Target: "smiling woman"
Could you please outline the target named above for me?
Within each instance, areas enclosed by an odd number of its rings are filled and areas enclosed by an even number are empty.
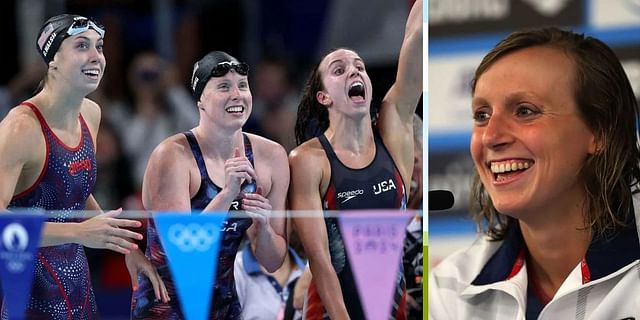
[[[626,295],[640,286],[640,245],[637,222],[640,217],[640,199],[638,195],[640,178],[640,151],[637,144],[638,106],[629,81],[619,61],[611,49],[598,39],[555,28],[545,28],[511,34],[486,55],[477,69],[472,86],[472,111],[474,122],[470,147],[476,171],[473,189],[472,206],[479,228],[487,232],[472,247],[448,257],[433,270],[429,278],[429,314],[432,319],[492,318],[497,319],[565,319],[578,317],[588,319],[615,319],[637,317],[640,298]]]
[[[127,227],[140,227],[140,222],[115,218],[122,210],[112,211],[91,218],[85,210],[101,210],[92,194],[96,179],[95,143],[101,115],[99,105],[84,97],[97,88],[104,73],[106,62],[102,49],[106,30],[98,23],[83,16],[65,14],[49,18],[41,28],[36,43],[44,62],[48,64],[47,72],[36,95],[12,109],[0,124],[0,209],[31,209],[46,211],[48,220],[45,224],[37,256],[33,285],[24,318],[67,319],[95,319],[98,314],[83,246],[106,249],[126,254],[138,247],[133,241],[141,239],[143,235],[127,230]],[[154,269],[146,269],[149,276],[154,277]]]
[[[219,257],[209,315],[210,319],[239,319],[242,315],[234,281],[234,260],[245,231],[255,234],[257,246],[255,257],[270,273],[280,267],[285,256],[287,248],[284,218],[271,212],[283,212],[289,181],[289,170],[284,148],[275,142],[256,135],[244,133],[242,129],[252,112],[252,97],[248,79],[249,67],[225,52],[213,51],[194,64],[191,88],[200,113],[199,125],[188,131],[171,136],[159,144],[150,157],[143,181],[143,203],[146,209],[155,212],[186,212],[192,214],[203,214],[244,209],[251,219],[228,215],[223,228]],[[168,268],[165,252],[161,245],[154,220],[149,220],[146,257],[137,249],[126,260],[134,282],[141,284],[135,287],[132,304],[132,319],[184,319],[172,276]],[[167,286],[169,299],[154,300],[154,279],[138,272],[148,266],[147,257],[159,272],[162,280]]]

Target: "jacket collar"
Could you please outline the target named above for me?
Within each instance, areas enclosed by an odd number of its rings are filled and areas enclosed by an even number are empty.
[[[590,281],[606,277],[632,262],[640,259],[640,250],[639,229],[636,217],[639,213],[640,203],[638,196],[634,196],[635,214],[630,214],[626,222],[628,227],[618,229],[613,235],[592,240],[585,257],[590,273]],[[484,266],[471,284],[479,286],[506,280],[511,272],[520,251],[525,245],[520,228],[517,222],[510,226],[501,245]]]

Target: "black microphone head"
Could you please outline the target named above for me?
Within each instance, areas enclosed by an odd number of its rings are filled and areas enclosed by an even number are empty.
[[[451,191],[444,190],[430,190],[428,197],[428,210],[443,210],[450,209],[454,204],[454,197]]]

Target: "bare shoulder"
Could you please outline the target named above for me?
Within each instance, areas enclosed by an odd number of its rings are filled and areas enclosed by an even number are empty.
[[[248,136],[252,146],[254,154],[264,159],[268,159],[270,161],[286,161],[287,155],[285,150],[283,146],[278,143],[274,141],[261,136],[249,133],[244,133]]]
[[[101,116],[101,110],[99,105],[94,101],[84,97],[80,111],[84,118],[88,122],[93,126],[98,127],[100,122]]]
[[[295,148],[290,152],[288,157],[292,172],[299,171],[306,172],[307,174],[318,173],[322,173],[322,170],[329,165],[325,152],[320,143],[319,140],[314,138],[307,141]]]
[[[150,161],[174,163],[178,165],[188,158],[186,157],[191,154],[190,147],[185,137],[182,133],[178,133],[165,139],[155,148],[150,157]]]
[[[183,134],[179,133],[169,137],[163,141],[154,149],[149,158],[144,176],[143,190],[151,183],[160,183],[168,181],[179,183],[175,181],[189,176],[184,173],[189,171],[190,166],[195,162],[192,157],[188,157],[191,153],[190,148],[186,139]]]
[[[320,199],[326,192],[330,179],[331,171],[329,162],[321,145],[318,139],[314,138],[300,145],[290,152],[288,157],[290,167],[291,181],[289,191],[289,204],[292,209],[297,210],[321,209],[322,205]]]
[[[22,143],[34,142],[38,138],[42,139],[42,128],[36,116],[30,108],[18,106],[10,110],[4,119],[0,123],[0,136],[2,137],[9,138],[17,144],[26,145]]]
[[[0,123],[1,125],[13,127],[18,126],[22,129],[32,128],[36,128],[40,131],[40,125],[38,120],[34,112],[30,108],[23,106],[19,105],[11,109]]]
[[[185,136],[181,132],[163,140],[154,150],[150,156],[143,179],[142,193],[143,203],[146,208],[150,208],[154,210],[188,210],[189,204],[191,173],[190,175],[191,166],[195,166],[195,161],[192,155],[190,158],[191,150]]]
[[[13,108],[0,123],[0,153],[4,163],[20,163],[39,162],[44,156],[45,143],[42,128],[35,114],[27,107],[18,106]]]

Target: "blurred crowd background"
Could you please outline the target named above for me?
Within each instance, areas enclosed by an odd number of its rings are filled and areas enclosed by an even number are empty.
[[[104,51],[107,61],[106,71],[98,90],[88,96],[102,106],[102,120],[97,143],[98,178],[94,195],[104,209],[142,210],[140,195],[142,178],[148,157],[155,146],[168,136],[195,127],[199,116],[188,87],[194,62],[211,50],[223,50],[250,65],[249,79],[253,97],[253,112],[245,130],[278,141],[289,151],[295,146],[293,131],[298,99],[307,76],[313,66],[325,52],[334,47],[348,47],[356,50],[364,59],[374,87],[373,113],[394,80],[398,55],[408,11],[414,0],[152,0],[0,0],[0,29],[7,31],[2,37],[0,80],[0,120],[13,107],[32,95],[45,70],[45,64],[37,53],[35,39],[43,22],[50,17],[62,13],[72,13],[94,18],[106,27]],[[100,310],[105,319],[127,317],[130,295],[130,281],[121,255],[103,250],[87,250]]]

